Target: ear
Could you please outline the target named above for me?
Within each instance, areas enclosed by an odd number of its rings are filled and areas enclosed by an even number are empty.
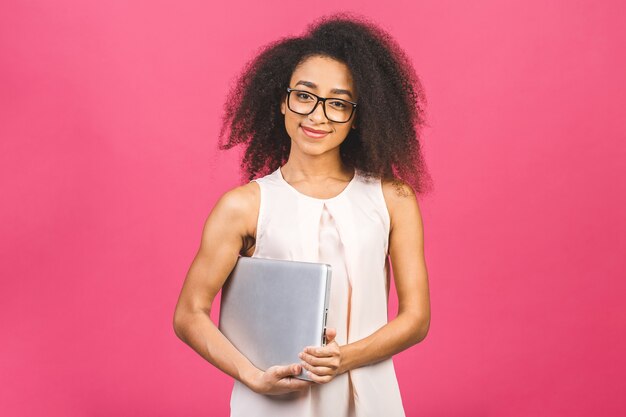
[[[281,99],[280,110],[283,115],[285,115],[286,111],[286,95],[283,95]]]

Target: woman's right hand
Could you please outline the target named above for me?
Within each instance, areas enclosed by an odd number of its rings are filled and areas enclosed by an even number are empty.
[[[247,385],[254,391],[261,394],[270,395],[276,395],[283,394],[294,391],[301,391],[311,386],[314,382],[299,379],[294,377],[301,373],[301,364],[293,364],[285,366],[273,366],[269,368],[264,372],[258,369],[249,380]]]

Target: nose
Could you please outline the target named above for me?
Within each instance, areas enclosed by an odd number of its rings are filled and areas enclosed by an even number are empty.
[[[313,112],[308,115],[309,119],[315,122],[320,123],[326,121],[326,115],[325,117],[323,106],[324,108],[324,102],[320,101],[317,102]]]

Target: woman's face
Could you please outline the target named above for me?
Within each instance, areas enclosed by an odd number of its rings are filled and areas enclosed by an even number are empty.
[[[326,118],[323,110],[322,103],[318,104],[313,112],[308,115],[301,115],[290,110],[287,105],[287,95],[281,103],[281,113],[285,115],[285,126],[292,143],[292,153],[297,151],[310,155],[319,155],[329,152],[339,152],[339,146],[345,139],[355,123],[356,110],[349,121],[345,123],[332,122]],[[329,57],[314,56],[308,58],[297,66],[292,75],[289,86],[293,89],[304,90],[325,98],[337,98],[357,102],[357,97],[350,70],[345,64]],[[307,134],[306,128],[327,132],[326,134]],[[291,92],[292,97],[297,92]]]

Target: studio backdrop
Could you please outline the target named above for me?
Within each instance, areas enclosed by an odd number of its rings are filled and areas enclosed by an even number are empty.
[[[407,415],[437,417],[626,416],[623,376],[626,370],[625,309],[626,102],[624,1],[428,1],[256,2],[156,1],[3,0],[0,5],[0,369],[0,414],[4,416],[228,416],[232,381],[177,338],[172,325],[174,308],[187,270],[199,246],[203,223],[220,194],[245,181],[239,174],[239,151],[218,152],[217,139],[225,95],[246,62],[264,45],[281,37],[300,35],[315,18],[338,11],[354,11],[373,20],[393,36],[410,57],[426,91],[428,126],[423,132],[425,158],[434,180],[433,192],[421,198],[432,315],[427,339],[393,358]],[[398,302],[392,287],[389,314],[395,316]]]

